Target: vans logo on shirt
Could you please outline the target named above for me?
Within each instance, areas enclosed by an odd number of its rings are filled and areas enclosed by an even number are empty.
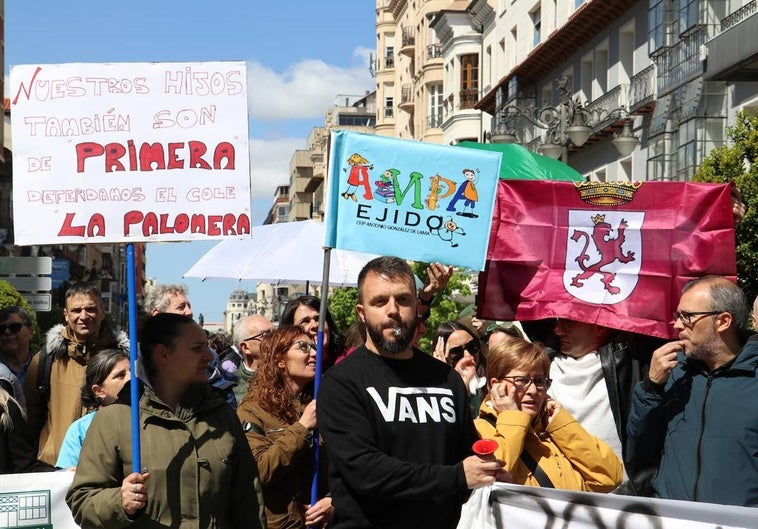
[[[403,422],[422,423],[433,422],[437,423],[445,421],[452,424],[456,423],[456,413],[452,389],[432,387],[389,387],[386,403],[374,387],[368,387],[367,391],[376,404],[386,422]]]

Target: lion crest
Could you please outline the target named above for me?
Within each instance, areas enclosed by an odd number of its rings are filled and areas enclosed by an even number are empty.
[[[626,220],[622,218],[616,229],[616,236],[612,237],[612,225],[604,221],[606,216],[599,214],[591,218],[594,224],[591,236],[585,231],[575,229],[570,239],[576,242],[585,239],[583,248],[575,260],[582,271],[571,279],[571,285],[578,288],[584,286],[583,282],[596,274],[600,275],[605,290],[609,293],[615,295],[620,293],[620,288],[612,284],[617,274],[602,269],[617,261],[621,263],[628,263],[635,260],[633,251],[624,252],[622,247],[625,241],[624,233],[628,225]],[[590,237],[600,255],[599,259],[591,264],[586,264],[590,259],[588,252],[590,241]]]

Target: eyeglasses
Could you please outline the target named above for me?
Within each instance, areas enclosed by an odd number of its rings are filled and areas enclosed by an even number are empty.
[[[310,353],[311,350],[316,350],[316,345],[311,342],[300,340],[293,342],[292,346],[305,353]]]
[[[16,334],[26,325],[18,322],[14,322],[9,324],[0,324],[0,334],[4,334],[6,330],[10,330],[11,334]]]
[[[268,329],[260,332],[259,333],[252,336],[241,341],[247,342],[248,341],[253,341],[264,338],[272,333],[272,330]]]
[[[468,343],[450,348],[448,351],[447,359],[449,364],[453,366],[462,359],[467,350],[473,357],[480,353],[480,346],[477,340],[470,340]]]
[[[506,376],[501,377],[510,381],[517,389],[522,390],[527,388],[532,382],[537,389],[543,391],[549,389],[552,383],[552,379],[544,377],[513,376]]]
[[[676,311],[673,313],[675,322],[681,320],[684,325],[688,327],[694,325],[692,320],[693,316],[711,316],[720,314],[724,311],[697,311],[693,312],[685,311]],[[699,320],[699,317],[695,322]]]

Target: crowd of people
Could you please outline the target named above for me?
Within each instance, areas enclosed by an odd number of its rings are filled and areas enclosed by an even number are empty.
[[[317,377],[316,342],[321,300],[303,295],[287,304],[277,328],[261,314],[237,321],[232,336],[206,333],[194,320],[186,288],[180,285],[157,286],[145,300],[139,331],[138,391],[142,471],[133,469],[129,345],[126,335],[111,328],[98,290],[92,284],[73,284],[65,294],[64,322],[46,331],[40,352],[32,352],[33,318],[20,306],[0,309],[0,471],[6,473],[66,470],[76,472],[66,499],[76,522],[83,527],[165,526],[279,528],[328,527],[454,528],[471,490],[500,481],[524,485],[758,507],[758,408],[751,402],[758,389],[758,335],[750,333],[750,308],[742,290],[726,278],[707,276],[686,284],[675,314],[676,340],[668,341],[563,318],[540,322],[445,321],[432,330],[431,351],[417,348],[436,292],[447,285],[453,269],[434,263],[421,289],[406,261],[383,256],[368,263],[358,277],[357,323],[343,334],[327,310],[324,328],[322,375],[318,395],[313,394]],[[495,440],[493,456],[474,455],[472,445],[479,438]],[[751,327],[758,323],[756,299]]]

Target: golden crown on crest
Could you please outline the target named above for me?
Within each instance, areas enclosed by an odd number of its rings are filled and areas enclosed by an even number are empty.
[[[578,190],[581,200],[589,204],[600,206],[614,206],[628,203],[632,201],[636,192],[642,184],[642,182],[574,182],[575,188]]]

